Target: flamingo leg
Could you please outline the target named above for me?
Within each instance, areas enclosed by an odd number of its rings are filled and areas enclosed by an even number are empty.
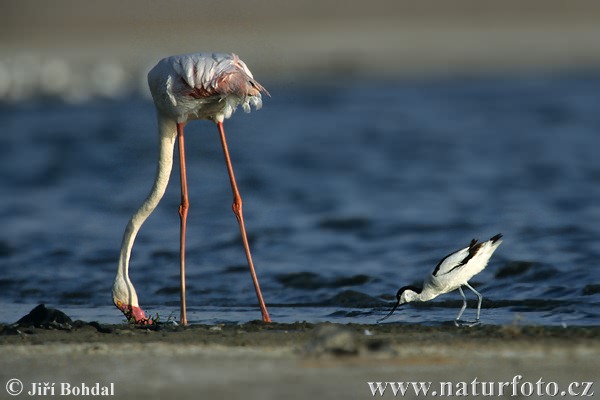
[[[180,225],[180,291],[181,295],[180,318],[180,325],[187,325],[186,304],[185,264],[185,248],[186,236],[187,218],[189,206],[186,169],[184,141],[184,123],[177,123],[177,132],[180,168],[181,192],[181,202],[179,207]]]
[[[263,299],[258,280],[253,263],[246,232],[242,210],[242,200],[236,182],[232,165],[230,158],[223,125],[223,122],[217,122],[217,126],[219,131],[222,146],[228,171],[233,194],[233,202],[232,209],[238,221],[247,260],[261,311],[263,322],[272,322]]]

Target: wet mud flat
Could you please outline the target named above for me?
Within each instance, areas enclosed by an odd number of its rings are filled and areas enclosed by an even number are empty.
[[[166,324],[153,326],[105,325],[75,321],[70,328],[54,329],[0,325],[0,391],[10,379],[19,379],[25,390],[37,395],[43,382],[55,383],[54,395],[68,398],[70,393],[61,393],[62,387],[112,387],[116,398],[179,398],[192,395],[250,399],[275,398],[373,398],[372,389],[368,382],[431,382],[429,390],[441,395],[440,383],[446,383],[444,390],[476,396],[491,389],[497,395],[501,389],[510,396],[515,389],[518,396],[545,391],[542,395],[572,391],[582,395],[586,385],[595,393],[600,354],[600,327],[487,326],[460,329],[450,325],[433,326],[386,324],[318,324],[302,323],[286,324],[254,322],[238,325],[196,325],[185,327]],[[394,398],[390,388],[382,394],[384,398]]]

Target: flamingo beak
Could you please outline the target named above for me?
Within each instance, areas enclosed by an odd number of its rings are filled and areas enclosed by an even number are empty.
[[[144,311],[138,306],[133,306],[125,304],[120,301],[118,301],[116,305],[126,317],[130,321],[134,321],[136,324],[149,325],[153,323],[152,319],[146,317]]]
[[[385,320],[391,316],[400,304],[400,299],[399,296],[396,303],[390,312],[384,317],[378,320],[377,319],[377,324],[378,323]]]

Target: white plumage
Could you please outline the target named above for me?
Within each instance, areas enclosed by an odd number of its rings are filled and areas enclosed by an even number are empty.
[[[262,106],[262,98],[261,93],[269,94],[254,78],[247,66],[237,55],[224,53],[194,53],[168,57],[161,60],[148,74],[148,82],[156,107],[166,115],[180,122],[184,122],[191,119],[210,119],[216,122],[221,122],[230,117],[237,107],[241,105],[245,112],[250,112],[252,106],[259,110]]]
[[[432,273],[425,279],[422,287],[406,286],[399,289],[396,295],[397,301],[392,310],[384,317],[378,321],[382,321],[390,317],[399,305],[415,301],[425,302],[445,293],[458,289],[463,299],[463,306],[455,321],[456,326],[461,323],[460,319],[466,307],[466,299],[462,290],[462,286],[466,286],[478,296],[478,303],[476,320],[465,324],[470,325],[479,323],[482,297],[476,290],[469,285],[468,281],[486,267],[491,256],[502,242],[502,235],[498,234],[487,241],[478,243],[474,238],[469,246],[449,254],[439,262]]]

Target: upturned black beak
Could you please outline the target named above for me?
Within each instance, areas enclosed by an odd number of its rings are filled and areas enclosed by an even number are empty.
[[[391,316],[400,304],[400,298],[398,295],[397,300],[397,302],[396,303],[390,312],[384,317],[378,320],[377,319],[377,323],[381,322],[381,321],[385,320]]]

